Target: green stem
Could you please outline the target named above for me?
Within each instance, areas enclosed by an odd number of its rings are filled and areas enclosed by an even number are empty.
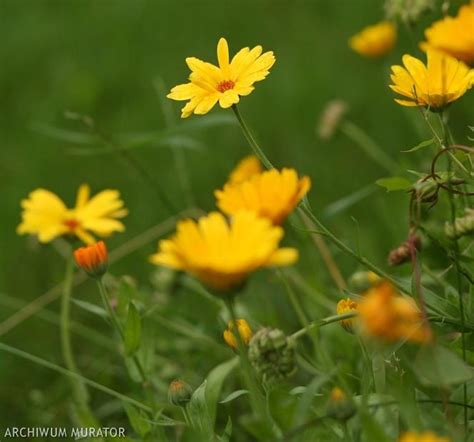
[[[320,327],[347,319],[354,318],[359,313],[355,312],[349,312],[341,315],[336,315],[330,316],[318,321],[311,322],[305,327],[299,330],[292,334],[289,338],[292,339],[298,339],[303,336],[310,331],[315,328]]]
[[[247,349],[239,332],[237,326],[237,317],[235,313],[235,307],[233,298],[229,298],[226,303],[232,322],[233,321],[238,350],[245,382],[250,393],[250,401],[255,414],[263,422],[267,421],[269,429],[274,432],[276,436],[280,436],[279,432],[267,411],[265,400],[261,387],[258,384],[252,367],[248,358]]]
[[[120,400],[131,404],[142,410],[149,412],[153,411],[150,407],[103,385],[84,377],[78,373],[57,365],[48,361],[3,343],[0,343],[0,350],[4,351],[54,371],[66,376],[75,381],[80,383],[89,385],[89,386],[105,393]]]
[[[108,297],[107,291],[103,282],[102,279],[97,279],[97,282],[99,289],[101,295],[102,301],[112,323],[113,327],[119,335],[123,343],[125,339],[124,332],[120,323],[113,309],[110,304]],[[145,372],[137,356],[135,354],[132,358],[135,365],[143,383],[146,383],[147,379]]]
[[[69,253],[69,257],[67,261],[63,285],[63,290],[61,303],[60,324],[60,329],[61,345],[64,362],[66,367],[69,371],[79,375],[79,371],[74,358],[71,341],[70,324],[70,313],[74,265],[73,253]],[[88,393],[86,387],[80,378],[70,378],[74,400],[79,412],[79,419],[84,418],[86,422],[95,422],[93,414],[88,405]]]
[[[456,279],[458,295],[461,325],[464,329],[465,323],[465,317],[463,293],[462,282],[462,273],[459,262],[460,251],[456,231],[456,204],[454,200],[454,196],[451,191],[452,187],[451,180],[448,180],[448,196],[451,212],[451,221],[454,231],[454,237],[453,242],[455,259],[454,260],[456,271]],[[449,142],[449,129],[445,119],[446,115],[444,114],[439,116],[444,132],[444,145],[447,146]],[[461,337],[462,355],[465,362],[467,361],[465,332],[461,332]],[[466,441],[468,434],[468,411],[467,407],[464,407],[464,428]],[[466,405],[468,396],[467,391],[467,384],[466,381],[463,385],[463,401]],[[447,155],[448,167],[448,177],[450,176],[452,169],[452,159],[450,155]]]

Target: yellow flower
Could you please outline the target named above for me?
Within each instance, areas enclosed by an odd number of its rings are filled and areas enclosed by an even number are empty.
[[[390,282],[386,281],[371,288],[365,292],[363,299],[358,305],[359,317],[366,333],[389,341],[404,340],[421,343],[429,342],[432,338],[431,330],[425,322],[421,313],[413,299],[404,297],[399,294]]]
[[[242,339],[242,342],[247,346],[251,339],[253,335],[252,329],[250,327],[247,321],[243,319],[237,319],[237,329]],[[234,321],[228,321],[228,328],[224,331],[223,336],[225,341],[234,351],[238,349],[238,344],[237,339],[234,333],[235,326]]]
[[[419,433],[412,431],[407,431],[399,438],[399,442],[449,442],[452,440],[447,437],[443,437],[437,436],[434,432],[430,431],[426,431],[421,433]]]
[[[388,53],[394,46],[397,36],[396,26],[391,22],[385,20],[374,25],[367,27],[349,39],[349,46],[356,52],[361,55],[368,57],[379,57]]]
[[[404,106],[425,106],[437,111],[461,97],[471,86],[474,79],[474,71],[470,70],[468,66],[452,57],[435,50],[428,50],[426,66],[419,60],[409,55],[404,55],[402,59],[405,67],[396,65],[392,67],[392,73],[391,78],[394,84],[389,87],[400,95],[408,98],[408,100],[395,99],[396,102]]]
[[[283,235],[283,229],[272,225],[267,219],[259,218],[253,212],[239,212],[232,220],[230,224],[222,214],[217,212],[213,212],[197,221],[189,219],[179,222],[177,226],[177,233],[171,239],[159,241],[159,251],[150,258],[152,263],[169,267],[179,270],[183,270],[193,275],[215,290],[224,291],[234,288],[243,283],[249,274],[263,267],[278,266],[283,266],[291,264],[297,260],[298,254],[294,248],[277,248]]]
[[[358,306],[357,302],[349,298],[345,299],[341,299],[337,304],[336,309],[338,315],[342,315],[346,313],[353,312],[357,312]],[[353,332],[353,328],[354,318],[351,318],[340,321],[341,326],[348,332]]]
[[[437,49],[467,63],[474,63],[474,3],[471,4],[462,6],[459,11],[457,17],[446,17],[432,24],[425,32],[426,41],[421,44],[422,49],[426,50],[430,48]]]
[[[222,108],[228,108],[239,102],[240,96],[249,95],[254,89],[253,84],[264,79],[269,74],[269,70],[275,62],[274,52],[266,52],[262,54],[262,46],[257,46],[250,50],[248,47],[241,49],[229,62],[229,51],[227,41],[222,37],[217,44],[217,56],[219,67],[192,57],[187,58],[186,62],[191,71],[188,83],[173,87],[167,97],[174,100],[183,101],[190,100],[182,109],[182,118],[188,117],[193,113],[202,115],[208,113],[218,101]]]
[[[17,234],[30,234],[37,235],[40,242],[47,243],[60,236],[64,235],[75,236],[84,242],[90,244],[96,241],[90,232],[101,237],[106,237],[116,231],[120,232],[125,230],[124,224],[116,219],[128,215],[118,190],[105,190],[90,198],[90,186],[83,184],[78,190],[75,207],[69,210],[61,199],[52,192],[40,188],[30,193],[27,199],[22,200],[21,205],[23,209],[21,223],[17,229]]]
[[[254,155],[250,155],[243,158],[237,165],[231,173],[229,177],[228,184],[239,184],[251,178],[252,176],[260,174],[262,171],[262,166],[258,158]]]
[[[309,177],[305,176],[299,179],[297,173],[294,169],[287,169],[285,168],[281,171],[274,169],[253,176],[248,180],[238,185],[234,185],[226,184],[223,190],[217,190],[215,193],[218,207],[225,213],[229,215],[234,215],[240,211],[245,210],[252,211],[263,217],[268,218],[275,224],[281,224],[289,214],[309,190],[311,183]]]

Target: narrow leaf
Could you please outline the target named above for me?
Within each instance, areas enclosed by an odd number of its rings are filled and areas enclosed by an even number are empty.
[[[433,138],[431,138],[431,139],[423,141],[418,144],[412,148],[407,150],[402,150],[402,152],[407,153],[414,152],[426,147],[427,147],[435,143],[435,139]]]
[[[133,355],[138,349],[140,344],[141,330],[141,319],[139,314],[133,302],[129,302],[128,314],[125,327],[124,336],[124,341],[125,351],[128,356]]]

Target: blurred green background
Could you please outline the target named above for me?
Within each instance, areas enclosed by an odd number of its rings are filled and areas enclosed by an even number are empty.
[[[250,152],[239,128],[232,120],[231,110],[214,109],[206,127],[195,115],[185,122],[198,125],[183,132],[187,138],[163,137],[166,126],[160,83],[169,87],[185,81],[188,73],[184,60],[188,55],[215,62],[215,47],[220,36],[227,37],[232,54],[244,46],[260,45],[275,52],[277,61],[268,78],[257,85],[255,92],[241,101],[240,109],[271,160],[279,167],[290,166],[311,177],[313,186],[308,198],[315,209],[340,238],[354,246],[358,234],[363,253],[384,267],[388,250],[404,239],[406,234],[408,197],[400,193],[388,194],[373,184],[379,178],[391,175],[361,151],[354,141],[339,133],[327,142],[319,139],[316,132],[318,118],[329,100],[339,98],[348,101],[348,118],[362,128],[399,164],[399,171],[426,168],[421,154],[400,153],[429,137],[416,111],[395,105],[389,85],[389,65],[399,63],[403,52],[421,55],[415,44],[422,39],[423,24],[414,28],[412,36],[402,27],[396,49],[382,60],[367,60],[350,51],[346,39],[366,25],[383,18],[381,0],[334,1],[272,0],[179,1],[115,0],[31,1],[0,0],[0,103],[0,181],[2,200],[0,271],[0,324],[26,303],[33,300],[62,280],[64,261],[55,246],[40,246],[30,239],[14,234],[20,219],[20,200],[36,187],[50,188],[72,206],[78,185],[87,181],[95,192],[105,188],[119,188],[131,213],[125,220],[127,231],[108,240],[112,249],[172,215],[158,200],[154,190],[115,152],[84,155],[83,146],[67,140],[79,132],[87,134],[87,128],[65,116],[66,111],[87,115],[113,140],[124,144],[131,134],[157,134],[127,152],[149,172],[178,210],[190,207],[175,171],[174,150],[183,146],[188,177],[196,205],[206,211],[215,209],[213,190],[221,186],[238,160]],[[0,428],[10,425],[67,424],[67,412],[62,405],[68,396],[68,384],[56,374],[6,354],[0,354]],[[35,316],[19,323],[1,336],[0,340],[61,364],[57,325]],[[290,333],[299,325],[288,309],[278,281],[268,288],[257,280],[243,298],[256,321],[278,324]],[[163,339],[173,339],[157,326],[157,344],[168,361],[175,350],[175,371],[184,370],[197,383],[216,362],[230,356],[226,348],[208,357],[177,338],[170,351]],[[166,314],[170,319],[179,316],[194,323],[219,343],[222,324],[212,318],[216,311],[194,294],[183,293],[168,301]],[[309,284],[337,300],[338,295],[318,254],[304,236],[288,226],[287,242],[298,245],[304,255],[298,267]],[[120,375],[102,372],[108,353],[87,340],[75,337],[75,351],[86,376],[127,388]],[[132,274],[141,286],[150,287],[151,268],[146,257],[156,249],[155,241],[114,265],[113,274]],[[467,111],[473,104],[472,92],[457,103],[451,114],[454,131],[466,140]],[[366,197],[332,217],[326,208],[332,203],[370,185],[373,189]],[[74,306],[73,317],[106,334],[111,331],[93,315]],[[359,266],[331,248],[346,278]],[[85,284],[76,294],[92,302],[99,302],[94,285]],[[181,103],[170,103],[178,125]],[[48,136],[59,129],[67,131],[63,138]],[[58,301],[48,306],[54,322]],[[85,148],[104,148],[102,143],[93,143]],[[93,393],[98,403],[105,402],[99,393]],[[425,19],[428,24],[439,12]],[[163,386],[169,381],[164,373]],[[120,371],[120,360],[114,366]]]

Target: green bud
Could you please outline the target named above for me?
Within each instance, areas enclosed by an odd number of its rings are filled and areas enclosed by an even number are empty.
[[[344,421],[348,419],[354,415],[356,410],[354,405],[351,399],[347,397],[345,393],[340,389],[340,388],[336,387],[331,390],[329,401],[328,400],[326,411],[328,416],[336,419]]]
[[[190,400],[193,394],[193,390],[189,384],[184,381],[179,379],[174,379],[170,384],[168,390],[168,399],[171,404],[178,406],[183,406],[187,404]]]
[[[380,282],[381,278],[378,275],[371,271],[359,271],[352,274],[349,279],[349,286],[352,291],[356,293],[360,293],[365,291],[374,285]]]
[[[296,371],[295,354],[295,343],[290,339],[279,329],[265,328],[260,330],[254,335],[249,344],[249,351],[248,355],[251,363],[264,382],[271,383],[289,377]]]
[[[445,233],[448,238],[453,239],[457,239],[464,236],[474,233],[474,209],[466,209],[465,212],[466,212],[465,216],[456,218],[454,224],[447,222],[445,225]]]

